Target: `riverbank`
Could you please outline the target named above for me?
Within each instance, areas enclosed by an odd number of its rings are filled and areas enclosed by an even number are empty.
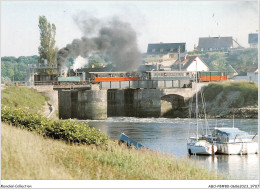
[[[197,162],[186,158],[178,159],[175,157],[148,150],[137,150],[134,148],[129,148],[124,145],[118,145],[118,141],[108,140],[108,143],[97,143],[90,145],[85,145],[89,142],[83,143],[81,141],[95,141],[94,139],[100,140],[99,132],[93,135],[89,135],[88,128],[85,129],[86,135],[82,136],[82,132],[78,132],[76,128],[81,126],[73,123],[68,123],[70,127],[68,129],[66,123],[71,121],[53,121],[34,114],[40,110],[40,106],[44,106],[44,103],[38,104],[37,108],[31,109],[34,105],[29,102],[39,94],[33,89],[31,96],[22,99],[13,106],[12,104],[16,99],[11,96],[5,95],[4,105],[10,105],[12,110],[18,107],[35,113],[22,113],[21,111],[2,111],[2,114],[5,112],[5,116],[2,115],[2,120],[4,119],[15,126],[1,122],[1,142],[2,146],[1,161],[2,166],[1,173],[3,180],[20,180],[24,179],[35,180],[50,179],[54,180],[58,179],[63,180],[86,180],[90,179],[121,180],[141,179],[152,180],[198,180],[225,179],[226,177],[217,174],[206,169],[201,169]],[[21,88],[18,90],[13,88],[13,91],[18,91],[20,94],[29,89],[26,88]],[[91,139],[82,140],[77,137],[91,136]],[[5,89],[5,94],[9,91]],[[24,101],[24,105],[19,103]],[[56,128],[51,128],[53,124]],[[32,117],[27,119],[28,115]],[[57,138],[55,140],[50,138]]]
[[[202,89],[202,96],[201,93],[198,94],[199,100],[200,117],[204,117],[203,104],[202,102],[203,96],[205,101],[204,105],[206,105],[206,112],[207,118],[233,118],[233,114],[235,118],[249,119],[247,118],[258,119],[258,88],[257,83],[251,82],[226,81],[222,82],[211,83],[207,86]],[[195,102],[194,98],[192,102]],[[192,109],[195,110],[195,108]]]
[[[1,134],[2,140],[2,146],[1,161],[2,165],[1,174],[3,180],[21,180],[25,179],[34,180],[46,180],[50,179],[54,180],[58,179],[63,180],[87,180],[91,179],[120,180],[144,179],[147,180],[199,180],[224,179],[224,177],[200,168],[195,162],[187,158],[177,159],[172,156],[167,156],[160,153],[154,152],[147,150],[137,150],[133,148],[129,148],[124,145],[118,145],[117,141],[110,140],[108,146],[82,145],[69,145],[64,142],[51,139],[47,139],[34,133],[8,125],[2,122]]]

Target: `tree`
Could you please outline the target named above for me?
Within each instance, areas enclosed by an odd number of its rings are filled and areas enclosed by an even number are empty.
[[[38,49],[39,55],[38,63],[42,64],[44,63],[44,59],[47,59],[48,64],[46,65],[51,66],[51,64],[56,65],[56,54],[59,48],[55,47],[55,42],[56,28],[54,24],[49,24],[45,16],[40,16],[39,19],[39,26],[38,24],[40,31],[40,45]]]

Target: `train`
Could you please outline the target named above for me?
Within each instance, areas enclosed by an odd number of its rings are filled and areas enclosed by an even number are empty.
[[[57,80],[56,85],[64,85],[73,84],[77,85],[86,84],[87,82],[86,77],[86,73],[84,72],[76,72],[75,75],[71,76],[65,76],[65,75],[57,77]]]
[[[195,80],[196,77],[199,82],[220,81],[226,80],[228,79],[227,72],[211,71],[200,71],[196,72],[192,71],[143,71],[141,72],[85,72],[80,72],[75,74],[75,76],[71,76],[67,77],[62,76],[58,77],[57,85],[58,84],[88,84],[92,83],[93,84],[102,82],[113,81],[127,81],[150,80]],[[197,73],[197,78],[196,76]]]

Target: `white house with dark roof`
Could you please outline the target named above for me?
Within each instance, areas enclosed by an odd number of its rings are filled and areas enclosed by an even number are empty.
[[[234,48],[236,48],[240,46],[232,37],[200,37],[199,39],[199,43],[197,49],[200,51],[213,51],[228,50]]]
[[[181,60],[181,63],[177,60],[172,66],[172,70],[179,70],[181,64],[181,72],[182,71],[209,71],[209,68],[207,64],[198,56],[188,56]],[[197,67],[197,69],[195,68]],[[197,66],[196,65],[197,63]]]
[[[148,65],[153,65],[158,68],[156,69],[158,70],[162,69],[167,70],[171,69],[172,64],[178,59],[179,55],[181,56],[179,57],[184,57],[187,53],[186,47],[186,43],[155,43],[153,44],[148,44],[147,53],[145,60],[147,66]]]
[[[254,64],[249,67],[248,68],[246,74],[247,75],[238,75],[233,78],[233,80],[242,81],[251,81],[259,83],[258,82],[258,65],[256,64]]]

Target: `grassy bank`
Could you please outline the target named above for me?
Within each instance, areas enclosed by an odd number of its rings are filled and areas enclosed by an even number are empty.
[[[205,98],[206,110],[207,118],[214,118],[218,117],[225,118],[233,118],[233,114],[237,118],[246,118],[258,119],[258,87],[257,83],[253,82],[231,81],[224,81],[222,82],[214,82],[210,83],[202,89],[204,95],[198,94],[199,100],[199,116],[204,117],[204,109],[203,104],[201,98]],[[193,110],[192,115],[195,116],[195,97],[194,95],[193,104]],[[189,108],[189,105],[186,106]]]
[[[39,93],[34,89],[26,87],[18,87],[14,86],[12,87],[8,87],[5,89],[1,91],[1,105],[10,106],[8,107],[17,108],[24,108],[31,112],[38,112],[38,113],[42,112],[43,108],[43,107],[48,99],[48,98],[43,95]]]
[[[57,141],[52,139],[46,139],[39,135],[2,123],[1,133],[2,151],[1,155],[2,165],[1,174],[3,180],[10,179],[18,180],[23,179],[37,180],[46,179],[79,179],[110,179],[114,180],[123,179],[185,179],[223,179],[223,177],[199,168],[194,162],[187,158],[179,159],[178,160],[171,156],[166,156],[159,153],[148,151],[142,151],[130,149],[123,145],[119,146],[116,142],[110,140],[107,146],[80,145],[69,145],[61,141]]]
[[[207,102],[215,100],[216,100],[220,101],[217,103],[222,104],[220,103],[225,103],[232,94],[236,94],[232,100],[232,102],[230,105],[234,108],[239,108],[251,106],[256,107],[258,103],[258,88],[257,83],[251,82],[219,82],[217,83],[212,83],[207,86],[204,91],[205,98]],[[221,96],[221,98],[219,97],[217,96]]]
[[[2,102],[1,121],[1,139],[2,150],[1,157],[1,174],[3,180],[20,180],[24,179],[35,180],[50,179],[54,180],[59,179],[73,180],[92,179],[109,179],[113,180],[126,179],[164,179],[168,180],[193,179],[208,179],[223,179],[225,178],[202,168],[193,161],[187,158],[180,159],[147,150],[137,150],[133,148],[128,148],[124,145],[119,146],[117,141],[108,140],[105,135],[83,123],[78,123],[71,121],[58,120],[56,121],[50,120],[36,113],[43,105],[46,99],[42,95],[31,89],[19,87],[13,87],[2,90]],[[41,102],[34,102],[36,100]]]

